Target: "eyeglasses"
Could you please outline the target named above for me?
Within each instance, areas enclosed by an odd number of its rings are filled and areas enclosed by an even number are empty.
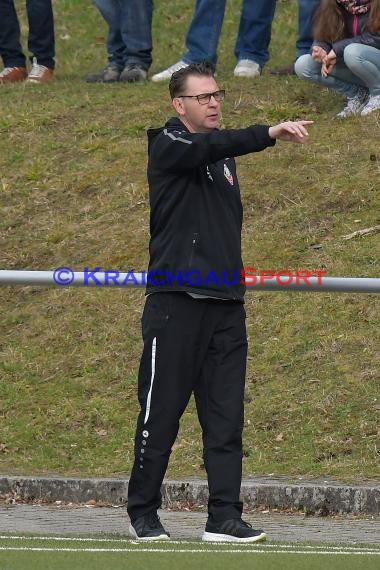
[[[212,97],[218,102],[220,102],[224,100],[225,96],[225,90],[219,90],[211,93],[207,93],[196,95],[180,95],[177,97],[182,98],[193,98],[197,99],[199,104],[201,105],[205,105],[209,103]]]

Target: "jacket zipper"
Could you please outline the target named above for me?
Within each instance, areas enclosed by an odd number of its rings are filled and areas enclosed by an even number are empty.
[[[188,265],[189,265],[190,268],[192,265],[193,260],[195,251],[196,246],[197,247],[199,240],[199,235],[198,233],[194,233],[193,235],[192,242],[191,252]]]

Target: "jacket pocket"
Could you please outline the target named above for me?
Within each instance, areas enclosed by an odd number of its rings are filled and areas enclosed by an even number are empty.
[[[141,320],[143,337],[144,338],[156,333],[167,325],[170,319],[170,309],[168,295],[161,293],[156,293],[148,296],[146,300]]]

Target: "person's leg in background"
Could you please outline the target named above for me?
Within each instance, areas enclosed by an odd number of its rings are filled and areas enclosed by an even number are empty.
[[[86,81],[90,83],[95,83],[99,82],[106,83],[111,83],[119,80],[120,76],[125,64],[125,55],[126,47],[122,37],[120,23],[120,0],[95,0],[95,4],[108,26],[107,42],[108,62],[107,66],[101,71],[96,73],[92,73],[86,76]]]
[[[296,45],[296,60],[301,56],[309,53],[313,42],[313,21],[315,13],[320,4],[320,0],[298,0],[298,31]],[[295,73],[294,68],[294,61],[291,64],[271,70],[271,75],[292,75]]]
[[[298,0],[298,35],[296,43],[296,58],[309,53],[313,42],[313,21],[315,13],[320,4],[320,0]]]
[[[366,116],[375,111],[380,109],[380,53],[378,49],[374,47],[358,43],[354,43],[347,46],[344,51],[344,62],[348,69],[358,78],[362,81],[368,90],[369,96],[360,112],[361,116]]]
[[[11,83],[23,81],[27,78],[26,58],[22,51],[20,39],[20,28],[13,0],[0,0],[0,54],[3,60],[4,68],[0,73],[0,84]]]
[[[347,103],[345,108],[335,116],[342,119],[359,114],[368,101],[369,95],[369,91],[364,81],[350,70],[344,62],[339,61],[328,76],[324,77],[321,73],[321,63],[314,60],[311,55],[306,54],[298,58],[295,64],[295,72],[300,78],[328,88],[341,94],[347,98]]]
[[[276,5],[276,0],[244,0],[235,50],[235,54],[238,61],[233,74],[238,77],[252,77],[259,76],[262,69],[269,59],[269,45],[271,37],[271,31]]]
[[[217,49],[223,22],[226,4],[226,0],[197,0],[192,20],[189,27],[186,37],[186,46],[187,50],[181,59],[166,69],[152,76],[152,81],[156,82],[165,80],[169,80],[174,72],[192,63],[199,63],[203,61],[208,61],[215,65],[217,62]]]
[[[186,43],[187,51],[181,59],[187,64],[208,61],[216,66],[217,60],[217,49],[225,13],[226,0],[197,0],[195,12],[186,37]]]
[[[51,0],[27,0],[27,12],[29,27],[28,48],[32,55],[31,58],[33,65],[28,77],[28,82],[33,83],[46,83],[52,81],[55,67],[55,45],[54,18]]]
[[[124,68],[120,76],[120,81],[135,82],[147,80],[148,71],[152,62],[152,28],[153,6],[153,0],[125,0],[120,2],[120,22],[122,39],[125,46],[125,55]]]

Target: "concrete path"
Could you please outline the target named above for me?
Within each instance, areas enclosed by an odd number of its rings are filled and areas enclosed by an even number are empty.
[[[85,536],[108,535],[127,536],[129,523],[125,507],[109,507],[23,504],[7,505],[0,502],[0,534],[12,533],[45,535]],[[269,542],[320,543],[363,544],[380,545],[380,520],[377,516],[360,519],[348,516],[336,518],[293,515],[259,511],[243,517],[256,528],[264,528]],[[174,540],[198,540],[203,532],[207,513],[199,512],[161,510],[160,518]]]

